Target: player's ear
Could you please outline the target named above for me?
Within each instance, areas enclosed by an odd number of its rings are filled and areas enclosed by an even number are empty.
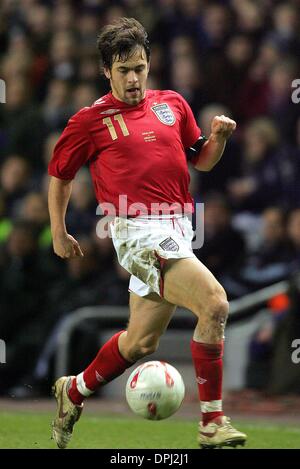
[[[104,67],[104,69],[103,69],[105,77],[110,80],[111,78],[111,73],[109,68],[108,67]]]

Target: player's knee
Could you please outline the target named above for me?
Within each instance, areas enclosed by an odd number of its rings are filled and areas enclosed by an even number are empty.
[[[194,313],[200,318],[205,319],[210,321],[214,321],[221,317],[226,321],[229,311],[229,304],[227,300],[227,296],[225,291],[221,285],[217,284],[216,286],[212,287],[210,291],[206,293],[205,299],[204,300],[201,293],[197,302],[197,297],[194,304]]]
[[[229,312],[229,305],[226,294],[224,290],[220,290],[214,293],[208,300],[207,307],[207,317],[210,322],[214,324],[218,324],[225,325]]]
[[[144,356],[150,355],[155,352],[158,348],[159,344],[159,338],[157,335],[153,334],[153,335],[148,336],[141,340],[139,344],[140,351],[143,355]]]
[[[140,359],[153,353],[158,349],[159,343],[159,339],[156,335],[151,335],[140,340],[131,348],[130,355],[136,360]]]

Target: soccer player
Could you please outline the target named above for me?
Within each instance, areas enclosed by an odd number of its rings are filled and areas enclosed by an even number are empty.
[[[189,177],[186,153],[191,153],[193,166],[200,171],[210,171],[221,157],[227,140],[236,127],[236,122],[224,116],[215,116],[211,124],[211,133],[207,139],[203,136],[186,101],[177,92],[145,89],[150,63],[150,51],[146,32],[139,22],[131,18],[122,18],[103,28],[98,38],[98,46],[105,76],[110,82],[111,92],[99,99],[90,107],[85,107],[70,119],[56,146],[49,167],[51,178],[49,190],[49,204],[54,252],[61,258],[83,256],[79,243],[66,231],[65,216],[72,187],[72,181],[81,166],[88,162],[97,199],[111,215],[115,214],[110,224],[113,242],[121,265],[131,273],[129,288],[130,294],[130,316],[127,330],[120,331],[104,344],[88,367],[76,376],[60,377],[53,386],[58,407],[56,416],[52,424],[52,434],[59,448],[65,448],[71,438],[75,422],[79,419],[83,406],[83,401],[97,389],[120,375],[138,360],[156,351],[160,337],[166,329],[177,305],[187,308],[195,314],[198,320],[191,342],[191,352],[195,368],[202,418],[199,424],[198,441],[201,447],[219,447],[230,445],[244,444],[247,436],[235,429],[222,411],[222,364],[224,329],[229,309],[225,291],[212,274],[194,255],[191,248],[193,232],[185,207],[192,207],[192,199],[188,191]]]

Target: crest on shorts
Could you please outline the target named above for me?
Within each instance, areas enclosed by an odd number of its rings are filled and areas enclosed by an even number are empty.
[[[163,250],[168,251],[173,251],[177,252],[179,249],[179,245],[170,237],[167,238],[159,244]]]
[[[151,107],[152,110],[160,121],[164,124],[170,126],[174,125],[176,119],[173,113],[173,112],[167,103],[160,103],[162,104],[158,104]]]

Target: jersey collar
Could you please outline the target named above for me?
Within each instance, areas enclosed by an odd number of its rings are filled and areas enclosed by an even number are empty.
[[[132,105],[128,104],[123,101],[119,100],[113,96],[112,92],[110,91],[108,94],[108,95],[113,103],[115,105],[119,107],[119,108],[131,110],[138,109],[144,106],[147,100],[148,94],[148,90],[146,90],[145,97],[136,105]]]

